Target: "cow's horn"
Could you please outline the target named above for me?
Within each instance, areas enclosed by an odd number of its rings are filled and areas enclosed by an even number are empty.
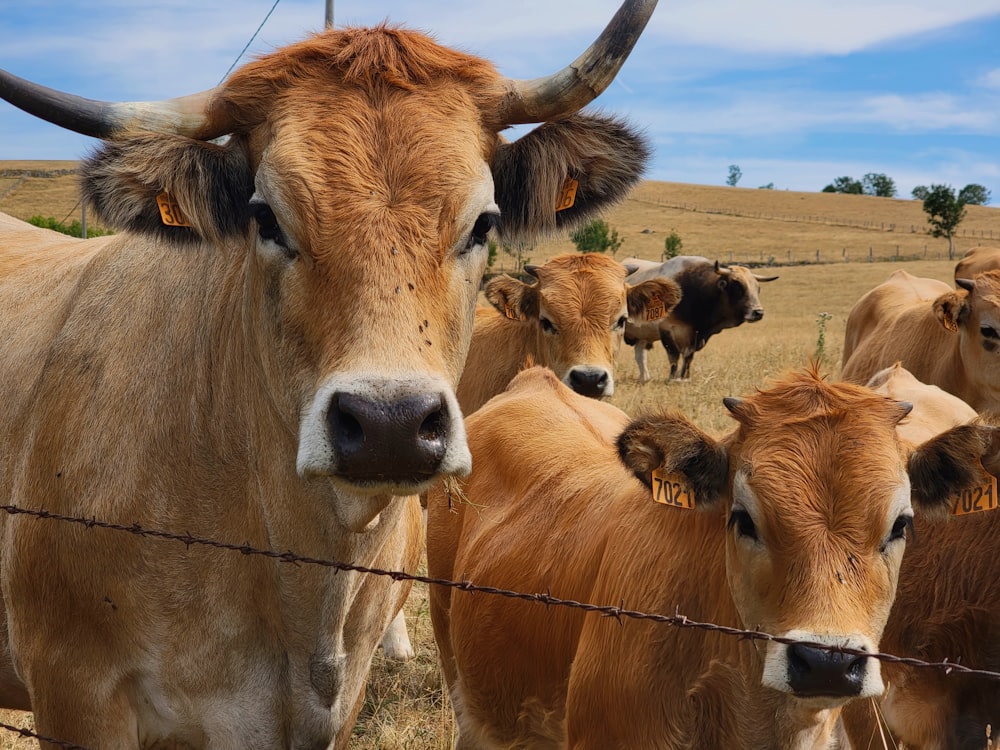
[[[658,0],[625,0],[606,28],[593,44],[571,64],[555,74],[531,80],[507,79],[508,93],[498,114],[501,123],[507,125],[550,121],[577,112],[601,94],[611,82],[627,58],[647,23]]]
[[[103,102],[61,92],[21,78],[0,69],[0,97],[22,110],[56,125],[84,135],[100,138],[112,137],[116,132],[129,128],[182,135],[206,141],[224,135],[231,131],[231,124],[210,116],[210,105],[215,94],[215,89],[173,99],[155,102]]]

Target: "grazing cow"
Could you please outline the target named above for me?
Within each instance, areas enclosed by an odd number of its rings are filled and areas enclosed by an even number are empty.
[[[957,283],[959,279],[974,279],[977,275],[986,271],[1000,270],[1000,247],[977,246],[972,248],[960,259],[955,268],[954,277]]]
[[[648,352],[656,341],[662,341],[670,362],[669,379],[688,380],[694,353],[703,348],[710,337],[725,329],[760,320],[765,312],[759,298],[759,283],[775,280],[777,276],[758,276],[743,266],[725,267],[714,261],[698,256],[678,256],[663,263],[634,259],[625,261],[626,267],[633,271],[628,278],[631,283],[657,278],[671,278],[681,287],[681,300],[672,312],[658,321],[644,321],[631,317],[626,326],[625,341],[633,347],[641,384],[650,380],[647,361]]]
[[[456,393],[463,412],[468,415],[504,388],[528,359],[552,369],[560,379],[578,393],[597,398],[614,394],[614,362],[628,318],[667,314],[680,298],[678,286],[670,279],[651,279],[632,286],[624,280],[627,272],[621,264],[601,254],[570,254],[555,257],[541,266],[527,266],[525,270],[537,280],[529,285],[506,275],[493,278],[485,286],[485,296],[494,308],[479,307],[466,366]]]
[[[545,369],[535,368],[520,374],[505,391],[466,420],[475,469],[455,493],[434,487],[429,500],[428,565],[430,575],[653,613],[681,613],[697,620],[864,651],[875,651],[895,592],[898,569],[914,511],[937,507],[955,489],[972,486],[982,478],[981,456],[992,447],[992,428],[964,425],[924,445],[908,461],[893,429],[910,407],[851,384],[825,382],[815,371],[798,374],[750,397],[725,401],[740,426],[721,442],[710,438],[680,415],[646,417],[632,422],[613,406],[576,395]],[[877,660],[804,645],[751,644],[721,635],[477,594],[431,587],[431,616],[460,734],[456,748],[674,748],[683,747],[826,748],[832,737],[840,706],[854,698],[880,695],[884,688]],[[748,742],[743,734],[718,745],[692,739],[712,732],[702,724],[727,706],[727,696],[742,696],[737,707],[767,736]]]
[[[1000,565],[989,547],[1000,531],[1000,512],[970,514],[950,520],[916,521],[916,540],[904,555],[896,598],[882,638],[883,651],[934,662],[950,661],[974,668],[1000,671],[1000,604]],[[880,750],[885,747],[883,736],[888,729],[897,740],[893,747],[905,746],[909,750],[981,750],[986,747],[991,726],[994,742],[1000,722],[1000,683],[982,678],[889,663],[883,665],[888,690],[876,713],[872,702],[857,702],[844,711],[844,722],[854,750]],[[976,412],[964,402],[938,388],[920,383],[898,365],[876,375],[871,381],[894,398],[902,397],[914,404],[910,415],[897,426],[897,436],[911,444],[976,419]],[[880,728],[879,714],[885,725]]]
[[[904,270],[896,270],[887,280],[860,298],[849,314],[846,326],[842,373],[843,379],[859,383],[865,382],[877,371],[898,362],[922,382],[935,385],[956,396],[980,412],[1000,410],[1000,271],[988,271],[971,280],[957,280],[958,289],[953,289],[943,282],[913,276]]]
[[[104,103],[81,99],[0,73],[0,95],[31,113],[106,141],[81,168],[84,194],[119,235],[85,242],[65,238],[37,253],[41,230],[0,230],[0,462],[4,502],[129,525],[173,529],[226,541],[381,567],[414,569],[422,542],[417,494],[438,477],[468,473],[471,459],[454,391],[465,360],[490,229],[525,238],[575,224],[622,194],[639,178],[649,149],[632,130],[612,118],[575,113],[611,81],[656,5],[628,0],[590,51],[552,78],[506,80],[486,61],[440,46],[422,34],[384,26],[323,32],[248,64],[213,91],[160,103]],[[1,520],[4,627],[0,652],[0,698],[6,706],[34,710],[38,732],[89,747],[346,748],[375,646],[408,591],[386,579],[166,543],[6,514]],[[546,122],[511,144],[498,135],[510,123]],[[559,197],[568,179],[576,202]]]

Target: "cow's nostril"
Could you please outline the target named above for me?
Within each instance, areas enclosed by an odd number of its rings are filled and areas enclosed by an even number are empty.
[[[446,426],[446,421],[443,411],[439,409],[431,414],[422,422],[418,432],[418,438],[423,441],[432,442],[441,440],[445,434]]]

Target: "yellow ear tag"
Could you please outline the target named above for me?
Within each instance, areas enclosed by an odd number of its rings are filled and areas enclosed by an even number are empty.
[[[989,474],[989,480],[985,485],[965,489],[952,498],[950,508],[950,514],[957,516],[997,509],[998,504],[997,493],[997,478]]]
[[[556,212],[562,211],[570,208],[574,205],[579,183],[577,180],[567,175],[563,183],[555,208]]]
[[[665,306],[660,298],[655,296],[650,299],[646,309],[646,320],[651,321],[658,320],[665,316]]]
[[[183,215],[178,204],[168,192],[165,191],[156,196],[156,200],[160,213],[163,224],[170,226],[191,227]]]
[[[652,471],[652,497],[655,502],[684,509],[695,509],[695,497],[693,489],[680,474],[669,474],[659,469]]]
[[[942,321],[944,328],[949,331],[954,332],[958,332],[958,326],[956,322],[952,319],[948,317],[944,317]]]
[[[505,304],[504,309],[505,317],[512,320],[520,320],[520,317],[509,304]]]

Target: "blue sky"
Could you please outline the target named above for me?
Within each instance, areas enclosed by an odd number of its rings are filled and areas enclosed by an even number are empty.
[[[838,176],[882,172],[893,178],[903,198],[917,185],[979,183],[992,190],[995,206],[1000,198],[1000,0],[661,0],[650,24],[619,77],[594,105],[623,114],[644,128],[656,147],[649,178],[700,184],[724,185],[731,163],[742,169],[740,186],[817,191]],[[219,82],[272,6],[273,0],[92,0],[22,0],[0,6],[0,67],[44,84],[92,98],[114,100],[161,99],[210,88]],[[335,0],[336,24],[366,25],[386,20],[433,32],[439,41],[490,58],[506,76],[532,79],[566,65],[598,34],[617,7],[615,0]],[[33,119],[0,101],[0,159],[76,159],[86,154],[93,142]],[[265,52],[322,27],[324,0],[281,0],[247,54]]]

